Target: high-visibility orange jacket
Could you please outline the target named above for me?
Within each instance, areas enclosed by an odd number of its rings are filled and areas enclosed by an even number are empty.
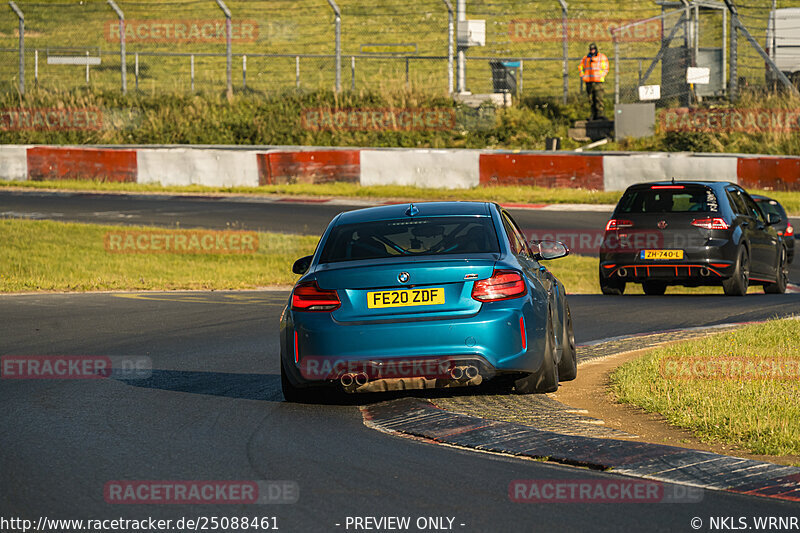
[[[607,57],[604,53],[599,53],[591,58],[588,54],[581,60],[580,67],[580,76],[584,82],[604,82],[605,77],[609,71],[609,62]]]

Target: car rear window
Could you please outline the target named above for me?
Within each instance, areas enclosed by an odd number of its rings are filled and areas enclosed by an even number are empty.
[[[672,213],[695,212],[718,212],[719,207],[716,195],[710,187],[695,185],[677,185],[673,186],[655,186],[644,188],[629,189],[622,197],[617,208],[617,213],[633,214],[638,213]]]
[[[427,218],[409,218],[341,225],[333,228],[323,248],[320,261],[324,263],[403,256],[490,253],[499,253],[498,239],[490,217],[429,217]]]
[[[778,202],[774,200],[758,199],[754,199],[765,214],[772,214],[777,216],[782,219],[786,219],[786,214]]]

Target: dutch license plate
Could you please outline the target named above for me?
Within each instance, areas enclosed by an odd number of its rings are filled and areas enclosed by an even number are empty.
[[[684,250],[641,250],[640,254],[640,258],[644,260],[681,260],[684,256]]]
[[[412,289],[385,291],[367,292],[368,308],[383,308],[413,306],[426,305],[439,305],[445,303],[444,288],[427,288],[423,289]]]

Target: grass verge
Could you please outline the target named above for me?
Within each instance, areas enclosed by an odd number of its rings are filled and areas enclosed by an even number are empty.
[[[258,251],[252,254],[119,254],[106,251],[103,238],[108,231],[119,232],[121,227],[44,221],[0,220],[0,264],[4,265],[0,277],[0,292],[129,290],[218,289],[245,289],[294,283],[296,276],[291,271],[292,262],[302,256],[312,253],[318,240],[317,236],[301,236],[260,232]],[[146,230],[155,228],[125,227],[124,231]]]
[[[620,402],[636,405],[648,411],[662,414],[670,424],[688,429],[705,441],[731,443],[741,446],[756,454],[775,455],[800,455],[800,391],[798,387],[800,355],[796,340],[800,334],[800,320],[784,319],[745,327],[732,333],[727,333],[657,349],[636,360],[623,365],[611,375],[611,387]],[[708,359],[739,358],[757,363],[774,359],[792,360],[794,371],[789,373],[789,379],[708,379],[693,372],[688,375],[670,370],[672,361],[679,364],[678,368],[685,369],[684,364],[708,365]]]
[[[209,187],[197,185],[187,186],[170,186],[92,181],[0,181],[0,187],[20,187],[38,189],[55,189],[89,191],[128,192],[162,192],[216,194],[220,193],[293,196],[347,197],[364,199],[413,200],[457,200],[490,201],[504,203],[549,204],[575,203],[580,204],[615,204],[622,193],[582,189],[550,188],[526,186],[499,186],[452,190],[389,185],[385,186],[362,186],[352,183],[340,182],[316,184],[301,183],[252,187]]]
[[[56,190],[110,192],[257,195],[265,196],[336,197],[400,201],[405,200],[423,201],[442,200],[489,201],[504,204],[616,204],[623,191],[602,191],[574,188],[550,188],[530,186],[496,186],[465,189],[438,189],[407,186],[363,186],[353,183],[339,182],[315,184],[299,183],[253,187],[211,187],[199,185],[183,186],[163,186],[156,184],[145,184],[71,180],[47,181],[0,181],[0,188],[52,189]],[[749,192],[774,198],[782,204],[790,216],[800,216],[800,192],[754,189]]]
[[[107,232],[157,231],[164,232],[164,228],[129,227],[27,220],[0,220],[0,264],[5,265],[0,275],[0,292],[135,290],[176,290],[180,289],[213,290],[251,289],[269,286],[292,285],[298,278],[290,272],[293,260],[313,252],[319,237],[259,232],[259,245],[256,254],[193,254],[111,253],[105,250],[104,238]],[[574,294],[598,294],[597,258],[572,254],[566,258],[546,262],[547,267],[563,282],[568,292]],[[667,294],[723,293],[720,287],[682,288],[670,287]],[[642,294],[641,286],[630,284],[625,294]]]

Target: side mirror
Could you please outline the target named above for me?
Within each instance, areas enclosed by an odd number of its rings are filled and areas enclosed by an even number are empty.
[[[552,260],[567,256],[570,252],[566,245],[559,241],[535,241],[531,243],[534,253],[534,259],[541,260]]]
[[[767,213],[767,225],[773,225],[778,224],[783,221],[782,217],[775,213]]]
[[[306,256],[297,260],[293,265],[292,269],[293,273],[302,275],[306,273],[310,267],[313,256]]]

